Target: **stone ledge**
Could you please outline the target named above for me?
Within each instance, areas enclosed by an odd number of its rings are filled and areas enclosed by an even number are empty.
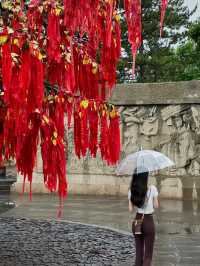
[[[156,104],[160,105],[179,104],[200,104],[200,80],[194,80],[192,81],[177,82],[155,83],[143,83],[121,84],[117,84],[109,101],[113,104],[121,106],[132,105],[147,105]]]

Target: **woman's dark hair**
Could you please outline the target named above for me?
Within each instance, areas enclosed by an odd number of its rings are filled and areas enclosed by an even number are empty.
[[[140,173],[137,174],[137,169],[133,174],[130,186],[131,196],[131,200],[132,204],[139,208],[140,208],[144,205],[147,191],[148,181],[148,175],[149,175],[148,171]]]

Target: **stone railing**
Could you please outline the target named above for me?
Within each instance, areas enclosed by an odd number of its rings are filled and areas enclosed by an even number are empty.
[[[161,171],[158,177],[152,177],[152,181],[156,183],[160,190],[161,196],[173,198],[195,198],[200,197],[200,81],[189,81],[189,82],[145,84],[123,84],[117,85],[110,100],[110,102],[118,106],[120,111],[121,119],[121,130],[122,150],[121,157],[122,159],[127,155],[138,150],[141,146],[144,149],[154,149],[162,152],[175,161],[175,167],[169,170]],[[93,194],[126,195],[130,180],[130,177],[120,177],[116,176],[114,167],[107,167],[101,160],[99,155],[94,159],[87,157],[79,161],[75,156],[72,147],[69,142],[68,171],[68,176],[70,191],[72,193]],[[39,192],[43,191],[42,187],[41,169],[36,171],[35,191]]]

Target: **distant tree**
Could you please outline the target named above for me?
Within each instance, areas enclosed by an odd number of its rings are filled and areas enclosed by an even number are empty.
[[[186,38],[188,29],[191,23],[190,20],[191,15],[196,11],[196,6],[192,11],[184,4],[184,0],[169,0],[169,3],[165,18],[163,34],[161,39],[159,35],[160,0],[142,0],[142,22],[143,28],[142,32],[143,42],[137,57],[136,66],[136,81],[141,82],[160,82],[170,80],[172,62],[174,55],[172,48],[178,45],[182,45]],[[123,82],[130,72],[132,59],[131,52],[131,48],[127,36],[127,28],[126,23],[122,23],[122,45],[125,55],[120,61],[118,67],[118,75],[119,81]],[[125,19],[122,15],[122,21]]]
[[[200,20],[197,21],[191,25],[190,29],[189,30],[188,35],[194,42],[196,46],[196,50],[200,52]]]
[[[200,79],[200,21],[197,21],[191,25],[189,29],[188,34],[189,41],[185,44],[176,49],[175,56],[175,60],[179,66],[179,70],[178,70],[176,75],[176,79],[183,80]]]
[[[171,81],[189,80],[196,79],[200,79],[200,59],[199,61],[200,51],[198,52],[197,52],[195,44],[191,39],[187,43],[181,46],[176,49],[174,49],[173,54],[171,57],[171,64],[168,69],[168,73]]]

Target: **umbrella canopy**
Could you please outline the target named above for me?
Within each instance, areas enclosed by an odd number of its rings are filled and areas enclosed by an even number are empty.
[[[139,173],[146,172],[146,171],[150,172],[155,171],[169,167],[173,166],[174,162],[168,158],[168,157],[161,153],[153,150],[142,150],[135,153],[128,155],[118,166],[116,171],[118,175],[132,175],[136,170],[138,174]]]

